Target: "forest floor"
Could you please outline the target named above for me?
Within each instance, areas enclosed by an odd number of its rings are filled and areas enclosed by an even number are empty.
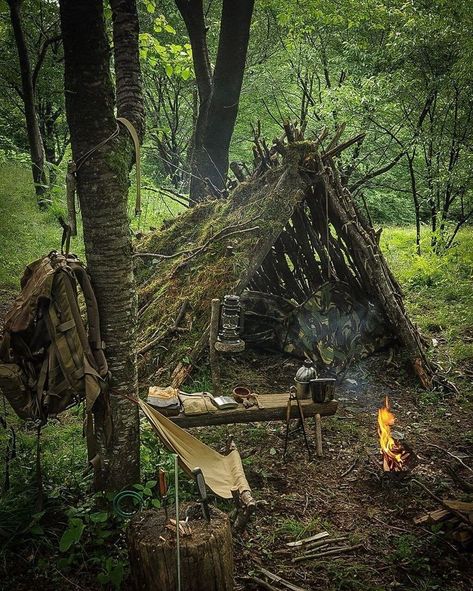
[[[383,591],[388,589],[465,591],[473,589],[473,562],[469,553],[454,543],[436,526],[417,526],[413,520],[416,516],[441,507],[410,480],[398,486],[385,486],[374,475],[365,450],[376,450],[376,413],[387,394],[390,398],[398,427],[419,458],[412,475],[440,497],[470,500],[450,477],[449,468],[472,483],[472,473],[449,454],[453,453],[473,468],[472,389],[473,365],[473,230],[461,231],[456,247],[440,257],[431,253],[426,243],[421,258],[414,254],[412,228],[385,228],[382,240],[384,252],[404,289],[407,308],[433,346],[431,352],[458,387],[458,394],[448,395],[420,390],[396,350],[386,352],[354,366],[336,395],[340,403],[337,415],[322,419],[325,457],[308,461],[300,432],[289,442],[287,462],[282,462],[284,424],[273,423],[194,429],[194,433],[218,450],[230,432],[234,435],[259,509],[243,536],[234,538],[237,591],[258,589],[243,578],[263,567],[308,590]],[[73,409],[45,428],[42,435],[42,463],[46,503],[41,511],[36,506],[34,430],[18,423],[7,410],[7,419],[16,429],[16,457],[10,463],[10,489],[0,496],[0,590],[87,590],[126,587],[125,523],[116,517],[107,499],[90,496],[90,475],[82,474],[85,463],[81,409]],[[0,185],[0,320],[16,292],[20,274],[27,263],[57,246],[59,235],[53,212],[39,212],[27,200],[26,179],[30,171],[8,166]],[[228,389],[241,382],[258,391],[286,391],[300,362],[289,358],[249,351],[225,364],[223,379]],[[362,547],[341,557],[291,563],[292,554],[286,543],[325,530],[334,536],[347,534],[349,541]],[[142,434],[143,481],[141,487],[146,506],[151,506],[157,461],[169,466],[169,459],[146,426]],[[4,456],[11,438],[9,432],[0,428],[0,458]],[[182,479],[182,498],[196,498],[191,482]],[[208,374],[204,371],[194,382],[195,389],[208,388]]]
[[[224,441],[226,433],[231,431],[242,455],[246,473],[258,503],[257,515],[244,538],[237,543],[235,555],[239,575],[244,576],[261,566],[305,589],[348,590],[377,590],[394,589],[467,591],[472,589],[473,565],[470,554],[452,543],[437,527],[414,525],[414,517],[441,507],[409,479],[401,484],[383,482],[375,472],[367,452],[377,451],[376,414],[388,394],[396,419],[396,427],[416,453],[418,462],[411,475],[442,498],[469,499],[448,474],[449,467],[472,482],[471,473],[450,456],[449,452],[464,458],[473,456],[473,432],[471,425],[473,391],[465,380],[457,397],[421,392],[407,373],[398,357],[380,354],[355,366],[337,394],[340,405],[336,416],[322,419],[325,458],[308,461],[302,433],[289,442],[287,462],[282,459],[284,427],[281,423],[232,427],[228,429],[205,431],[215,444]],[[235,361],[227,370],[228,384],[240,383],[257,384],[264,390],[282,391],[289,386],[288,376],[293,376],[298,364],[292,360],[273,358],[247,353],[245,363]],[[297,555],[285,543],[315,534],[325,530],[333,537],[347,535],[350,544],[363,544],[357,551],[334,558],[312,559],[294,564],[290,560]],[[246,582],[239,589],[253,589]],[[311,435],[314,427],[309,419]]]

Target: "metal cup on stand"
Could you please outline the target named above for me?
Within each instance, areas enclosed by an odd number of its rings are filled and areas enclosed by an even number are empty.
[[[310,394],[314,403],[321,403],[328,402],[334,399],[334,394],[336,379],[334,378],[316,378],[310,380],[309,386]]]

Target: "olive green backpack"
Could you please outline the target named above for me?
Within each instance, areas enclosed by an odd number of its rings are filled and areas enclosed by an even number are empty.
[[[86,269],[75,255],[64,255],[53,251],[47,256],[34,262],[27,267],[21,281],[21,292],[6,315],[3,336],[0,346],[0,389],[18,416],[24,419],[34,420],[38,425],[44,424],[50,416],[54,416],[75,404],[85,400],[87,413],[94,411],[105,396],[108,374],[108,369],[100,334],[99,317],[96,299]],[[83,295],[86,311],[86,323],[81,314],[78,297],[79,286]]]

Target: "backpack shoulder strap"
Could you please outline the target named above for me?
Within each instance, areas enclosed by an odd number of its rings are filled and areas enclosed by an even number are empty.
[[[98,372],[101,377],[105,378],[108,373],[108,365],[104,353],[104,344],[101,337],[99,312],[97,302],[87,270],[79,260],[70,258],[68,263],[82,290],[86,304],[88,329],[88,340],[90,348],[94,357]]]

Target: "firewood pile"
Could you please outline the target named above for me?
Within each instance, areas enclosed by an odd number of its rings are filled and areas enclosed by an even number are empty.
[[[448,538],[464,547],[469,546],[473,541],[473,502],[466,502],[453,499],[443,499],[441,502],[443,507],[418,516],[414,520],[415,525],[430,526],[439,526]]]

